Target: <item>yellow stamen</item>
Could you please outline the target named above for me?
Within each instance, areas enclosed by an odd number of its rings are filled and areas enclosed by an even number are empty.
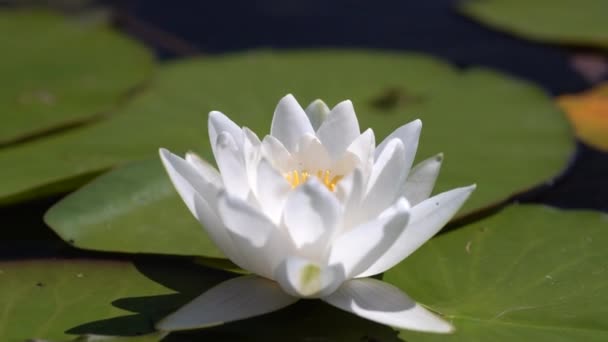
[[[344,177],[340,175],[332,176],[331,171],[329,170],[320,170],[316,172],[316,178],[323,184],[331,191],[335,191],[336,186],[339,181]],[[284,176],[285,178],[293,189],[304,183],[313,175],[307,171],[301,171],[296,170],[285,173]]]

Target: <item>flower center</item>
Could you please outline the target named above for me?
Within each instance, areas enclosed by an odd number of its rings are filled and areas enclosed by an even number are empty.
[[[336,186],[339,181],[344,177],[340,175],[333,176],[330,170],[320,170],[315,173],[310,173],[307,171],[301,171],[295,170],[290,172],[285,173],[284,176],[293,189],[307,181],[311,177],[316,176],[319,181],[323,184],[331,191],[335,191]]]

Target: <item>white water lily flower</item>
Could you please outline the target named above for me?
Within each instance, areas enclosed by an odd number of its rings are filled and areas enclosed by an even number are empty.
[[[429,198],[440,168],[442,156],[438,155],[422,162],[410,170],[417,148],[422,121],[416,120],[397,129],[376,147],[373,130],[361,132],[351,101],[341,102],[331,110],[319,99],[304,110],[290,94],[279,101],[273,117],[270,134],[261,140],[248,128],[241,128],[220,112],[210,112],[208,126],[211,145],[219,170],[190,152],[184,160],[164,149],[160,150],[161,158],[174,185],[192,213],[202,224],[215,244],[234,264],[254,274],[228,280],[212,288],[157,324],[159,330],[179,330],[210,326],[260,315],[283,308],[302,298],[318,298],[336,307],[372,321],[404,329],[441,333],[452,332],[451,324],[422,307],[394,286],[369,277],[383,272],[399,263],[439,231],[458,210],[473,191],[474,186],[458,188]]]

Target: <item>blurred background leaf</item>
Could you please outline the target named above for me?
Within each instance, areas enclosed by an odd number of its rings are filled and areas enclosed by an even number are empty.
[[[71,128],[100,118],[114,108],[150,76],[153,68],[152,55],[141,45],[115,32],[102,23],[87,23],[42,11],[7,10],[0,12],[0,38],[3,48],[2,61],[0,65],[0,112],[4,116],[0,128],[0,148],[52,132]]]
[[[608,50],[608,22],[605,17],[608,12],[608,2],[604,0],[537,0],[533,1],[519,0],[464,0],[460,8],[461,12],[489,26],[515,34],[529,39],[553,43],[567,44],[577,46],[589,46]]]

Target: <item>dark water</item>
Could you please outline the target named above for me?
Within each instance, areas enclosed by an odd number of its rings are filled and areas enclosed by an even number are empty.
[[[449,0],[414,1],[410,0],[339,0],[331,1],[319,0],[297,1],[290,0],[182,1],[170,2],[157,0],[145,1],[122,1],[120,9],[151,27],[169,33],[203,53],[218,53],[263,47],[272,48],[338,47],[345,48],[368,48],[423,52],[441,57],[459,66],[483,65],[504,71],[540,84],[553,94],[579,91],[587,87],[585,81],[571,69],[568,61],[569,51],[561,48],[529,42],[481,26],[456,12],[457,1]],[[173,49],[161,46],[158,40],[147,40],[158,49],[160,55],[167,58],[175,57],[180,47],[176,43]],[[146,32],[140,28],[131,31],[144,37],[154,36],[153,32]]]

